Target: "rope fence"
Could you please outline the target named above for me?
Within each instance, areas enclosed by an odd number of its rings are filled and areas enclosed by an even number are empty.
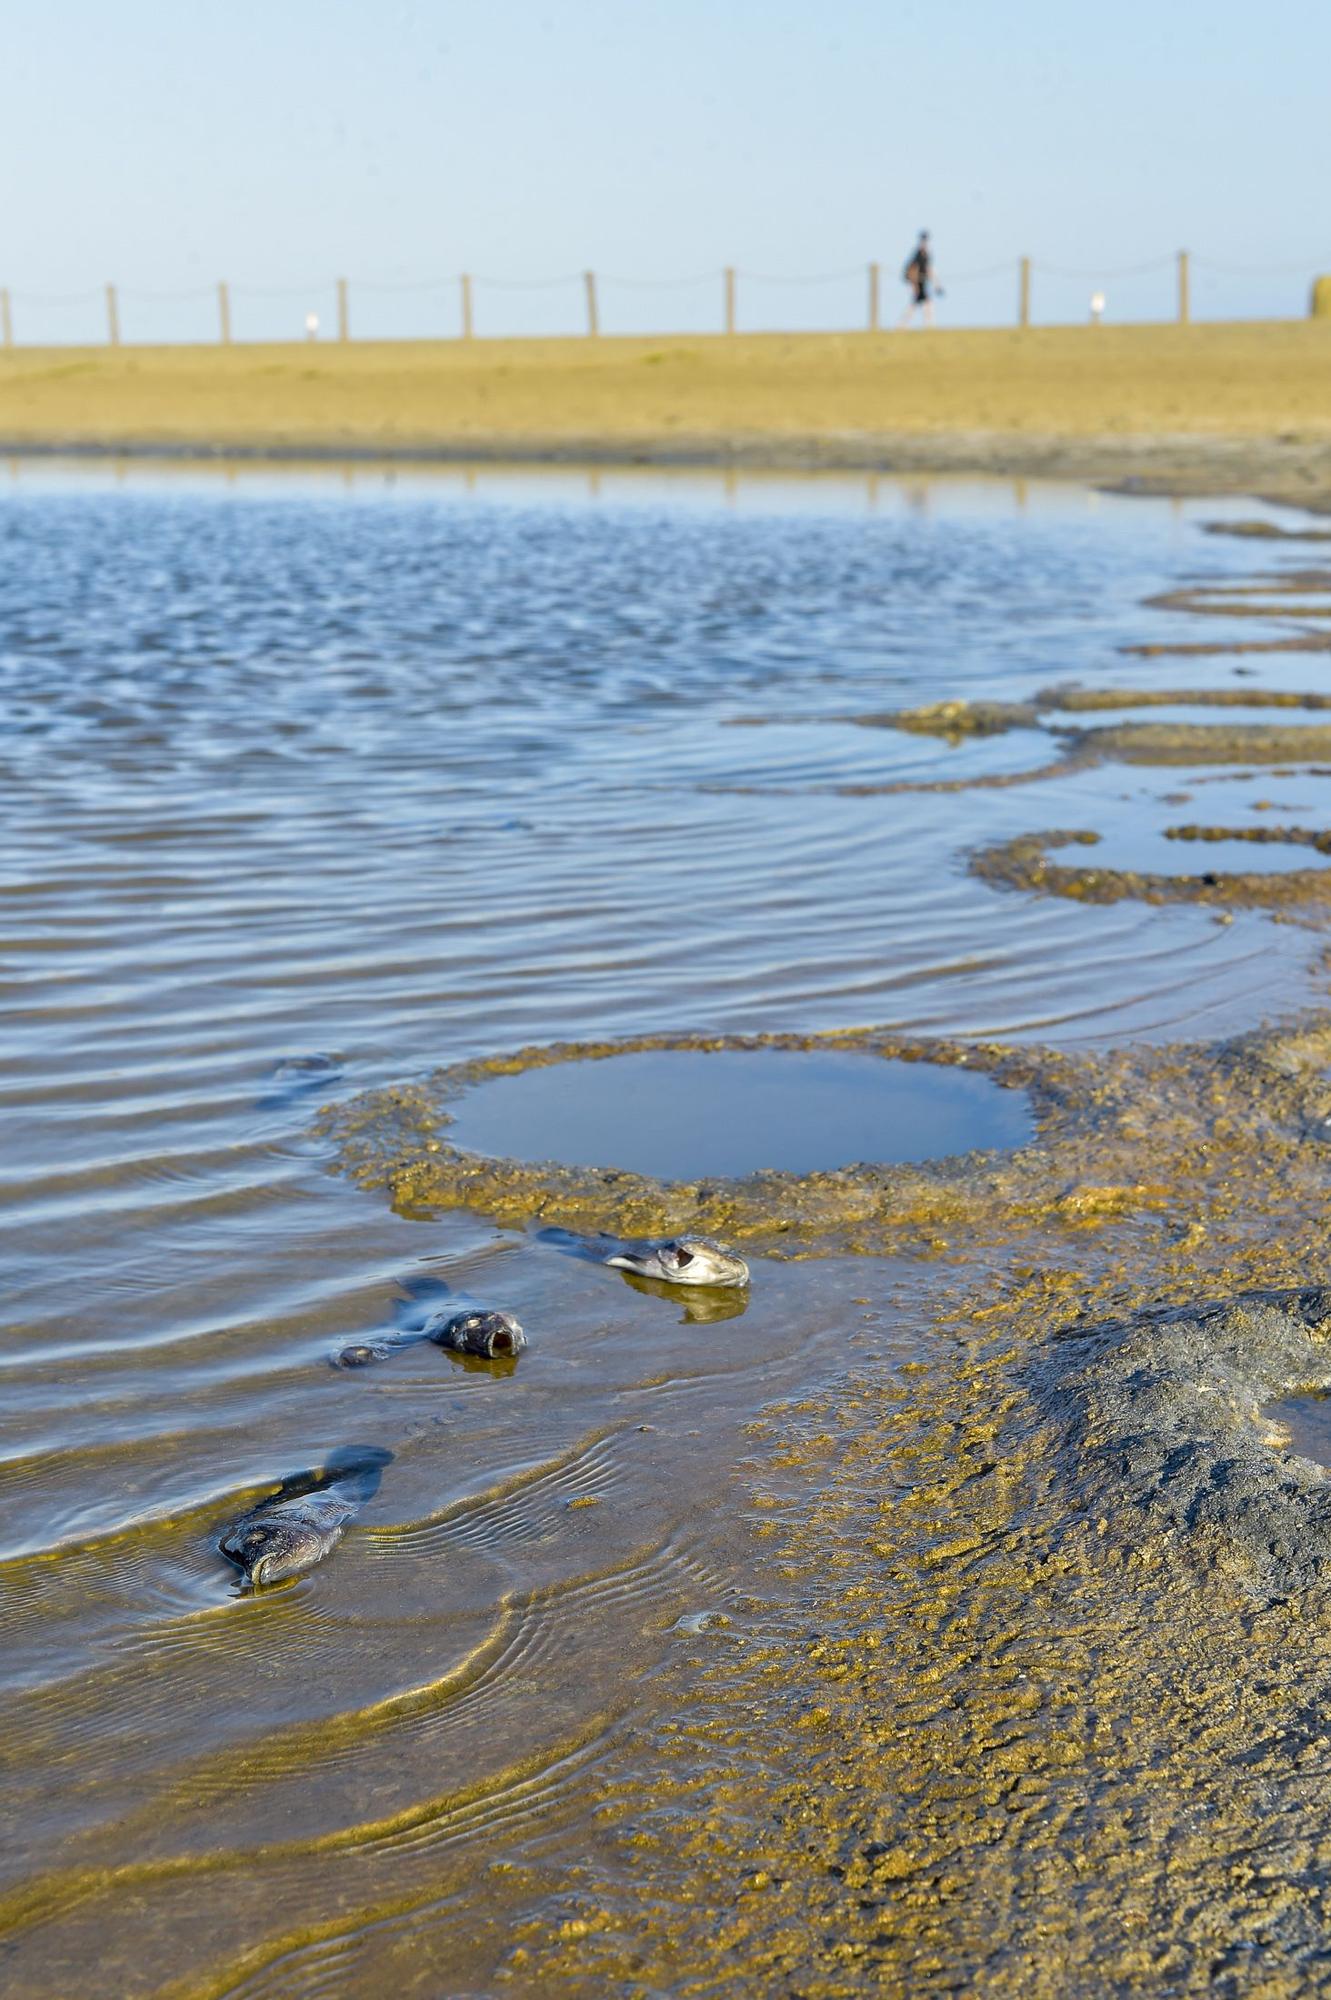
[[[107,344],[122,344],[121,314],[141,306],[213,304],[196,338],[233,343],[233,302],[299,302],[305,306],[304,333],[312,341],[328,330],[340,341],[352,340],[352,297],[395,298],[453,295],[457,302],[457,338],[475,339],[477,295],[568,292],[582,298],[579,318],[589,338],[601,334],[603,292],[679,292],[714,287],[719,311],[716,326],[732,335],[739,331],[741,288],[813,288],[863,282],[864,316],[852,324],[871,333],[883,330],[883,265],[871,262],[817,273],[775,273],[730,266],[685,276],[648,277],[575,272],[528,278],[458,273],[443,276],[375,279],[322,278],[305,285],[262,286],[220,282],[166,290],[124,288],[112,283],[78,292],[42,293],[0,287],[0,347],[18,346],[24,311],[92,310],[102,314]],[[1064,266],[1023,257],[969,270],[940,273],[939,297],[957,287],[994,282],[1009,273],[1014,283],[1015,324],[1030,328],[1038,281],[1094,285],[1087,314],[1095,322],[1105,316],[1108,286],[1174,273],[1157,316],[1188,325],[1192,317],[1193,271],[1225,278],[1305,275],[1310,281],[1330,264],[1238,264],[1181,251],[1122,266]],[[311,303],[332,307],[328,325]]]

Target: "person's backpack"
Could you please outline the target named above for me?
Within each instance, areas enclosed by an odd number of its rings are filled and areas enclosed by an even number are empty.
[[[918,251],[913,252],[903,271],[903,281],[910,285],[915,286],[919,284],[922,274],[920,255]]]

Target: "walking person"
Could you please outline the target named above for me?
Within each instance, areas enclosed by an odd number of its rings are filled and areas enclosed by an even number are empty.
[[[901,318],[900,327],[906,328],[917,310],[921,312],[924,325],[930,327],[934,324],[933,298],[937,289],[934,279],[932,254],[929,233],[921,231],[916,245],[903,271],[903,280],[911,289],[911,297]]]

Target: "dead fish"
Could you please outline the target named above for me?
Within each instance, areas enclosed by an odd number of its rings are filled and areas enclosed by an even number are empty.
[[[459,1353],[489,1359],[513,1357],[527,1345],[526,1337],[520,1324],[512,1314],[495,1310],[456,1310],[435,1315],[426,1325],[423,1336],[434,1344]]]
[[[352,1453],[340,1454],[321,1470],[300,1473],[283,1481],[275,1494],[237,1521],[218,1542],[219,1551],[242,1571],[244,1584],[253,1590],[313,1568],[333,1550],[348,1524],[378,1488],[382,1467],[391,1461],[392,1453],[372,1447]]]
[[[609,1266],[674,1285],[697,1285],[721,1288],[737,1288],[749,1285],[750,1273],[746,1261],[736,1253],[702,1237],[684,1236],[675,1239],[625,1248],[604,1260]]]
[[[422,1324],[393,1338],[351,1344],[332,1357],[332,1366],[341,1369],[354,1369],[374,1365],[401,1349],[427,1341],[458,1354],[488,1360],[514,1360],[527,1343],[523,1329],[514,1315],[498,1310],[453,1307],[435,1313]]]

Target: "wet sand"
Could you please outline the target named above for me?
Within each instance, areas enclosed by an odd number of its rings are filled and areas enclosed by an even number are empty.
[[[0,450],[511,459],[973,471],[1079,477],[1201,492],[1256,491],[1289,499],[1331,500],[1331,411],[1326,392],[1331,326],[1310,321],[1200,325],[957,330],[913,333],[626,338],[17,350],[0,354]]]

